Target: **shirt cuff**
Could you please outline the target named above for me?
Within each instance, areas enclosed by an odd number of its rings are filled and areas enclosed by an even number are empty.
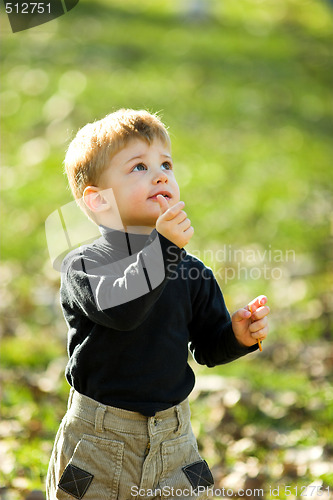
[[[258,343],[248,347],[249,346],[242,346],[237,340],[233,331],[232,327],[232,323],[230,320],[226,326],[226,335],[228,336],[230,343],[230,353],[232,357],[236,357],[234,359],[238,358],[255,351],[259,348]]]
[[[155,231],[157,236],[158,235],[161,246],[162,251],[165,264],[166,272],[167,275],[174,272],[179,263],[184,259],[187,253],[184,248],[180,248],[172,242],[159,233],[155,228],[154,231],[151,233],[153,237]]]

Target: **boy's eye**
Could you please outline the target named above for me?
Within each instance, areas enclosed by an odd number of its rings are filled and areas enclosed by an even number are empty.
[[[165,161],[162,165],[165,169],[170,170],[172,169],[172,167],[171,163],[166,161],[166,163]]]
[[[136,165],[133,169],[133,171],[141,171],[146,169],[146,166],[142,163],[140,163]]]

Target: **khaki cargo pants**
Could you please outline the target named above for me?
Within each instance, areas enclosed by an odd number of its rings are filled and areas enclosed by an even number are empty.
[[[71,389],[67,412],[63,419],[57,434],[49,466],[47,481],[47,500],[70,500],[83,498],[87,500],[163,500],[176,498],[182,500],[209,498],[213,483],[212,475],[206,463],[199,455],[196,441],[190,423],[190,412],[188,400],[167,410],[159,412],[153,417],[146,417],[138,413],[103,405]]]

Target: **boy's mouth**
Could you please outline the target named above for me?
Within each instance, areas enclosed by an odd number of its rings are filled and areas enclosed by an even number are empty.
[[[171,195],[169,192],[163,191],[162,192],[158,192],[153,195],[149,197],[149,199],[154,200],[158,201],[157,200],[157,196],[160,195],[165,196],[163,197],[167,200],[170,200],[172,196]]]

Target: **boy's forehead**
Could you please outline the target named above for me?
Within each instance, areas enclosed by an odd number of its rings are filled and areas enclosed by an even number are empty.
[[[126,162],[133,158],[144,156],[151,151],[165,155],[171,157],[171,153],[170,149],[168,145],[163,143],[161,140],[157,138],[150,144],[144,140],[138,139],[132,139],[119,151],[113,156],[112,162],[117,162],[121,163]]]

